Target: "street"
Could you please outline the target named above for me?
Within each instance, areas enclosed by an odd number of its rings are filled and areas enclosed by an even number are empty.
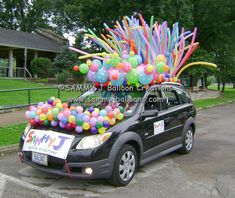
[[[183,155],[176,153],[170,154],[139,169],[132,182],[128,186],[115,188],[103,180],[89,181],[83,181],[46,174],[25,165],[20,162],[17,153],[6,154],[0,157],[0,197],[6,198],[49,197],[91,197],[118,198],[123,197],[134,198],[138,197],[142,198],[160,198],[164,197],[171,198],[182,198],[186,197],[195,198],[201,197],[206,198],[235,198],[235,192],[235,103],[199,111],[197,114],[197,126],[193,151],[187,155]]]

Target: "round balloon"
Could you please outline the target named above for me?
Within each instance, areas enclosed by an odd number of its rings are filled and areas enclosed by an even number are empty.
[[[104,83],[108,80],[108,76],[107,71],[103,68],[101,69],[99,69],[95,74],[95,80],[100,83]]]

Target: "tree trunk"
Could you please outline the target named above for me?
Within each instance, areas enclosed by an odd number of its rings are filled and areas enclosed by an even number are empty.
[[[190,88],[192,92],[193,90],[193,75],[190,75]]]
[[[206,90],[207,88],[207,74],[204,74],[204,84]]]
[[[222,92],[226,91],[225,90],[225,82],[222,82]]]
[[[218,82],[217,86],[217,90],[220,91],[220,82],[218,80],[217,84]]]

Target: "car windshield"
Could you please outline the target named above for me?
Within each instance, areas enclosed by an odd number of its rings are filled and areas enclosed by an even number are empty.
[[[92,106],[100,109],[104,109],[107,105],[110,105],[115,104],[124,108],[124,112],[125,116],[129,116],[133,115],[134,112],[139,103],[141,98],[145,95],[145,91],[138,91],[136,90],[132,91],[120,90],[116,91],[100,90],[95,88],[88,91],[86,92],[79,97],[76,102],[74,102],[70,105],[75,106],[81,105],[84,108],[88,108]]]

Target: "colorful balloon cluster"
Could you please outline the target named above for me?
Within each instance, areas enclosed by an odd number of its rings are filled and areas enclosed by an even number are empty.
[[[87,62],[82,64],[78,66],[74,66],[74,71],[79,71],[83,74],[87,74],[88,79],[94,83],[109,84],[116,86],[121,86],[134,85],[138,86],[141,85],[145,85],[164,82],[164,81],[177,82],[177,78],[171,78],[169,73],[170,71],[169,67],[167,64],[167,58],[163,55],[158,55],[156,58],[156,62],[154,65],[148,64],[144,64],[141,56],[135,55],[132,51],[128,54],[126,51],[122,57],[120,57],[117,52],[110,55],[107,55],[103,61],[96,59],[92,60],[87,60]]]
[[[102,109],[101,110],[97,108],[91,107],[85,110],[80,106],[70,106],[69,108],[67,103],[62,103],[61,100],[54,97],[52,97],[45,103],[39,102],[37,107],[35,106],[30,106],[29,111],[26,111],[25,115],[29,122],[32,126],[39,125],[49,126],[56,127],[58,126],[62,128],[69,129],[75,129],[77,133],[81,133],[84,131],[90,131],[92,134],[103,133],[110,127],[114,125],[117,121],[121,121],[124,117],[124,110],[122,106],[113,105],[109,105]]]
[[[197,49],[199,43],[195,41],[197,29],[196,27],[193,31],[184,31],[184,27],[180,30],[178,23],[173,24],[173,28],[171,30],[165,20],[162,24],[155,22],[153,15],[150,20],[150,24],[147,23],[140,14],[138,18],[125,16],[120,23],[117,21],[113,29],[104,24],[105,27],[108,34],[98,37],[92,30],[88,29],[89,34],[86,34],[92,41],[104,49],[105,52],[90,54],[79,49],[71,47],[68,49],[70,49],[84,55],[79,57],[79,59],[83,59],[94,58],[94,60],[90,60],[78,66],[74,66],[74,71],[79,71],[83,74],[87,74],[88,78],[93,82],[100,83],[110,83],[116,86],[124,85],[144,85],[156,83],[160,83],[164,81],[178,82],[177,77],[187,68],[196,65],[204,65],[216,67],[216,65],[204,62],[196,62],[184,65],[193,52]]]

